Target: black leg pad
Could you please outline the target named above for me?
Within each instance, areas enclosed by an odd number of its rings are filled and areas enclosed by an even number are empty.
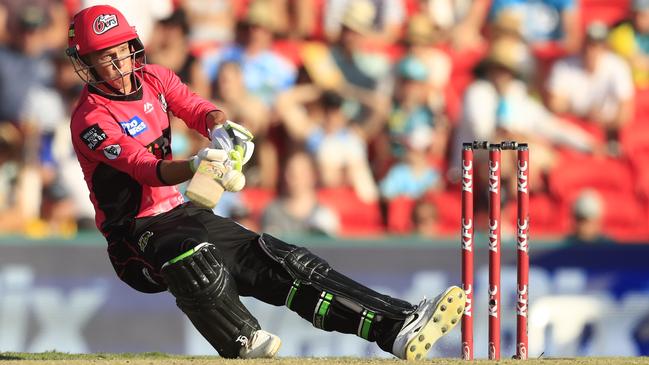
[[[280,263],[293,278],[323,291],[331,292],[337,296],[337,301],[360,314],[365,310],[370,310],[378,315],[394,319],[404,319],[416,309],[408,302],[381,294],[355,281],[333,269],[326,261],[305,248],[289,244],[264,232],[258,240],[263,251],[276,262]]]
[[[161,271],[162,275],[167,282],[169,290],[176,298],[177,305],[188,317],[198,330],[218,352],[223,358],[237,358],[242,345],[252,338],[252,334],[260,328],[259,323],[240,301],[235,282],[221,261],[219,253],[215,246],[209,243],[202,243],[184,254],[164,264]]]

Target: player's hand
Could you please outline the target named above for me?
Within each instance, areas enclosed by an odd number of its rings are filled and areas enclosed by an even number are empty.
[[[245,177],[241,171],[235,169],[231,160],[230,160],[226,151],[222,149],[202,148],[190,161],[190,167],[194,173],[197,171],[202,161],[207,161],[208,165],[204,167],[201,167],[201,169],[205,168],[207,173],[215,179],[226,191],[235,192],[242,190],[246,182]]]
[[[212,149],[218,149],[226,151],[230,159],[235,170],[241,171],[242,167],[250,160],[254,150],[253,136],[251,132],[246,128],[237,123],[228,120],[222,125],[220,125],[210,132],[211,142]]]
[[[195,173],[202,160],[204,160],[220,163],[223,165],[228,161],[228,155],[226,151],[222,149],[203,148],[194,156],[189,160],[189,164],[192,171]]]

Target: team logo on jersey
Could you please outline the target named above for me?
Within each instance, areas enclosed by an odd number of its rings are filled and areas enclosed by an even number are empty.
[[[165,98],[163,94],[159,94],[158,97],[158,99],[161,105],[162,109],[166,114],[167,111],[167,103]]]
[[[120,155],[121,151],[121,146],[118,144],[112,144],[114,145],[109,145],[105,147],[104,146],[103,152],[106,157],[110,160],[114,160],[115,159]]]
[[[124,131],[130,136],[134,137],[142,133],[147,130],[147,126],[145,122],[138,116],[134,116],[133,118],[128,121],[124,122],[119,122]]]
[[[105,133],[98,125],[99,124],[95,124],[81,132],[80,137],[85,143],[87,147],[94,151],[100,146],[107,137]]]
[[[103,14],[94,19],[93,26],[93,31],[99,35],[104,33],[113,28],[118,27],[118,21],[116,15],[112,14]]]
[[[153,111],[153,104],[149,102],[148,102],[144,104],[144,110],[145,114],[147,114]]]

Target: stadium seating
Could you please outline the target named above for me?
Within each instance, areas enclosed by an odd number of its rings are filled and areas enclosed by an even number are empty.
[[[248,187],[240,192],[243,201],[250,211],[251,217],[256,220],[259,220],[263,212],[266,207],[276,196],[275,192],[268,189],[252,187]]]
[[[341,223],[341,235],[348,236],[370,236],[384,233],[384,229],[380,207],[378,202],[374,202],[370,203],[361,201],[352,188],[344,187],[338,188],[323,188],[318,190],[318,198],[321,204],[329,207],[338,213]]]
[[[571,158],[563,158],[549,176],[549,185],[551,194],[564,202],[570,202],[584,189],[591,188],[600,191],[614,191],[631,193],[634,189],[633,176],[630,164],[623,160],[604,157],[584,155],[580,156],[575,155]]]

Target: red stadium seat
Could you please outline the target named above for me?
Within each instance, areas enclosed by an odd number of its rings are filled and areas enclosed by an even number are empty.
[[[581,190],[591,188],[601,191],[614,191],[630,193],[634,192],[634,184],[631,167],[626,161],[603,157],[581,156],[580,157],[566,158],[562,159],[558,166],[554,168],[549,177],[549,182],[550,190],[554,197],[558,198],[565,202],[572,201]]]
[[[438,229],[440,234],[452,236],[453,235],[458,235],[460,231],[460,223],[462,210],[461,201],[461,195],[459,191],[444,191],[431,193],[427,197],[434,203],[437,208],[438,220]]]
[[[272,46],[273,51],[280,55],[297,67],[301,66],[303,62],[301,55],[302,42],[295,40],[280,39],[275,41]]]
[[[341,188],[323,188],[318,191],[318,197],[320,202],[337,212],[341,221],[341,235],[348,236],[379,235],[385,231],[383,226],[381,212],[378,202],[372,203],[367,203],[360,200],[352,188],[343,187]]]
[[[617,0],[613,1],[609,0],[581,0],[580,5],[580,13],[581,23],[584,28],[590,23],[597,20],[605,23],[610,26],[624,19],[628,14],[628,10],[630,7],[630,0]]]
[[[452,236],[460,233],[461,201],[461,196],[459,191],[444,191],[442,192],[431,192],[423,198],[429,200],[435,206],[437,213],[436,228],[441,236]],[[401,196],[390,200],[388,204],[387,221],[388,229],[391,233],[400,234],[411,234],[415,228],[412,217],[417,200],[409,197]]]
[[[649,237],[649,222],[646,203],[642,201],[634,194],[626,192],[600,191],[604,204],[604,211],[603,230],[605,234],[618,241],[646,241]]]
[[[388,202],[387,223],[389,232],[397,234],[407,234],[411,233],[413,229],[412,214],[416,201],[409,197],[401,196],[393,199]]]
[[[554,238],[567,234],[570,227],[570,212],[568,206],[558,201],[548,194],[536,194],[532,193],[530,197],[529,207],[530,227],[530,236],[536,238],[540,237],[545,238]],[[507,216],[512,227],[516,227],[517,221],[517,203],[515,199],[508,203],[505,209]]]
[[[274,191],[269,189],[249,187],[242,190],[240,194],[243,201],[246,206],[250,211],[251,216],[255,219],[259,218],[268,204],[274,199],[276,195]]]

